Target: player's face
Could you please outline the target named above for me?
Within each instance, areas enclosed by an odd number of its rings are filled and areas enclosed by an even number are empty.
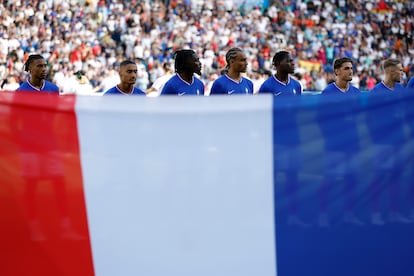
[[[202,66],[198,56],[195,52],[191,57],[188,62],[188,66],[189,70],[196,74],[201,75],[201,68]]]
[[[401,82],[401,80],[404,74],[404,72],[402,64],[398,64],[392,69],[391,74],[392,80],[395,82]]]
[[[42,79],[46,79],[48,70],[46,61],[43,59],[36,59],[31,62],[30,65],[29,71],[32,77],[33,78]]]
[[[293,59],[291,55],[288,55],[281,61],[277,69],[278,71],[283,72],[290,74],[293,74],[295,70],[295,64]]]
[[[335,72],[337,76],[337,78],[346,81],[352,81],[353,75],[353,67],[351,62],[344,62],[341,67],[337,69],[335,69]]]
[[[121,83],[130,84],[135,84],[137,77],[137,66],[134,64],[128,64],[126,65],[121,67],[120,69],[119,76],[120,74]]]
[[[230,60],[230,65],[232,69],[233,67],[235,71],[238,72],[246,72],[247,70],[247,64],[248,66],[247,58],[245,54],[241,52],[237,52],[236,56],[234,59]]]

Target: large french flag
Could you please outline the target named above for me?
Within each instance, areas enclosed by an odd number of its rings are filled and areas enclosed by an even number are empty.
[[[240,98],[173,98],[143,99],[139,97],[82,97],[11,93],[0,93],[1,136],[0,179],[1,192],[0,275],[259,275],[276,275],[275,226],[274,219],[272,159],[272,97]]]
[[[414,275],[414,146],[412,142],[414,131],[414,96],[410,94],[388,97],[324,98],[314,95],[291,99],[268,95],[224,97],[166,97],[154,98],[117,96],[109,97],[63,96],[23,93],[0,92],[0,275],[88,275],[201,276],[241,275],[282,276],[307,275],[329,276],[368,275]]]

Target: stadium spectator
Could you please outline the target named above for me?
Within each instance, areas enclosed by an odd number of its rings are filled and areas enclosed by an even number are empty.
[[[147,96],[152,97],[154,97],[159,96],[166,82],[172,77],[173,73],[171,66],[168,62],[165,62],[162,67],[163,71],[161,76],[155,80],[151,87],[146,90]]]
[[[344,55],[351,56],[358,65],[355,72],[365,71],[376,80],[381,80],[380,61],[385,57],[399,58],[405,67],[414,63],[414,46],[412,32],[414,25],[412,13],[414,1],[386,1],[386,6],[375,1],[336,1],[320,2],[270,1],[269,6],[263,5],[262,9],[254,8],[249,1],[242,9],[237,5],[230,5],[228,0],[224,6],[222,1],[192,1],[185,5],[170,1],[110,1],[5,1],[0,7],[1,18],[0,27],[0,76],[3,80],[9,74],[20,75],[23,60],[31,53],[40,53],[51,64],[50,79],[61,70],[74,72],[81,70],[89,73],[87,77],[95,88],[101,84],[102,78],[114,65],[116,55],[129,59],[141,58],[147,74],[143,74],[141,86],[142,90],[151,84],[148,72],[156,62],[169,61],[176,49],[187,48],[196,49],[201,61],[205,66],[201,79],[206,82],[211,74],[218,74],[225,65],[224,54],[231,47],[243,48],[249,64],[246,74],[249,79],[254,71],[272,69],[265,55],[287,47],[294,57],[306,62],[312,59],[327,72],[327,83],[332,77],[330,65],[333,60]],[[304,77],[310,73],[310,69],[301,63],[298,69]],[[317,79],[308,79],[309,85],[315,83]],[[57,68],[62,62],[62,69]],[[64,92],[66,87],[59,87]],[[303,88],[311,89],[312,85]]]
[[[15,91],[19,86],[19,84],[16,79],[16,76],[12,75],[9,75],[3,82],[1,86],[1,89],[7,91]]]

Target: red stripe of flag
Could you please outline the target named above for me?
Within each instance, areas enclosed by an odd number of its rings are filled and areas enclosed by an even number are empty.
[[[1,92],[0,97],[0,252],[0,275],[94,275],[82,180],[76,118],[74,110],[75,96],[61,96],[30,93],[17,93]]]

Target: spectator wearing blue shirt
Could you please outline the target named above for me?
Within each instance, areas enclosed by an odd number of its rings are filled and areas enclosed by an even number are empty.
[[[224,94],[231,95],[235,94],[252,95],[253,93],[253,82],[241,75],[246,72],[248,63],[246,56],[240,48],[232,48],[227,51],[226,56],[226,61],[227,65],[223,75],[216,79],[213,84],[211,90],[211,95],[218,94]]]
[[[131,60],[125,60],[120,63],[119,69],[120,83],[117,85],[111,88],[104,93],[104,96],[111,95],[141,95],[146,96],[145,92],[134,86],[136,81],[138,72],[136,63]]]
[[[193,74],[201,75],[201,63],[198,56],[196,52],[190,49],[181,49],[176,52],[174,56],[175,62],[175,68],[176,74],[169,79],[165,84],[161,92],[161,95],[176,95],[180,96],[187,95],[204,95],[204,83]]]
[[[16,91],[25,92],[36,92],[55,93],[59,93],[59,89],[58,86],[46,80],[48,72],[47,62],[40,54],[34,54],[29,56],[24,66],[24,70],[30,74],[30,78],[26,81],[22,83]]]

